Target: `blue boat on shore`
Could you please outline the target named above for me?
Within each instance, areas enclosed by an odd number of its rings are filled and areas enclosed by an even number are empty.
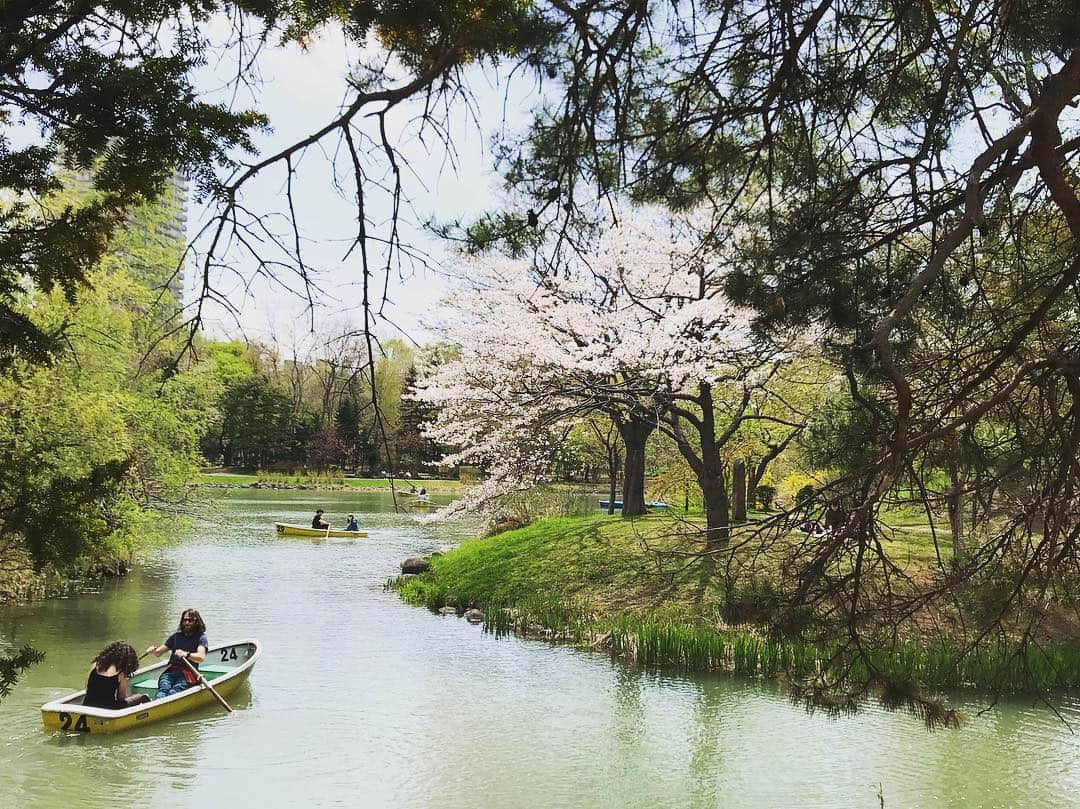
[[[646,504],[647,508],[652,509],[665,509],[669,507],[669,505],[661,501],[654,501]],[[608,509],[610,501],[608,500],[599,500],[599,507],[603,509]],[[621,509],[623,505],[622,500],[616,500],[614,504],[614,509]]]

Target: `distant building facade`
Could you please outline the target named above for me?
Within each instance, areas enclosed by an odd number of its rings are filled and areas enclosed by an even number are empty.
[[[180,172],[175,172],[168,180],[163,192],[152,207],[132,210],[128,213],[127,220],[130,227],[137,230],[143,230],[149,241],[156,242],[165,256],[174,251],[176,255],[175,262],[168,263],[164,261],[144,266],[145,280],[153,286],[167,288],[177,302],[182,307],[185,278],[185,269],[179,260],[187,244],[189,189],[187,177]],[[86,169],[63,176],[64,184],[77,192],[90,193],[93,189],[93,173]]]

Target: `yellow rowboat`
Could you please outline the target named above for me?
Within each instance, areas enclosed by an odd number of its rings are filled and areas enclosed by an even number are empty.
[[[82,704],[85,690],[46,704],[41,707],[44,729],[99,734],[114,733],[145,725],[181,714],[203,706],[217,704],[215,696],[202,684],[198,683],[178,693],[155,701],[158,678],[168,663],[167,659],[136,671],[129,681],[130,694],[146,694],[153,701],[118,710],[86,706]],[[216,646],[208,650],[206,658],[199,668],[200,672],[223,698],[235,691],[248,677],[260,653],[258,640],[252,639]]]
[[[276,532],[280,535],[297,536],[316,538],[364,538],[368,536],[368,531],[349,531],[330,529],[317,529],[301,525],[281,523],[275,523]]]
[[[431,501],[427,499],[419,499],[412,502],[412,506],[420,508],[430,507],[434,507],[437,505]]]
[[[393,493],[400,497],[412,497],[417,496],[417,492],[396,490]]]

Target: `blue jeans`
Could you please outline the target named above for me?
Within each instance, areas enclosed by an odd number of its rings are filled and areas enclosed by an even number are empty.
[[[184,690],[190,686],[180,669],[166,669],[159,678],[158,683],[158,690],[154,699],[161,699],[165,697],[170,696]]]

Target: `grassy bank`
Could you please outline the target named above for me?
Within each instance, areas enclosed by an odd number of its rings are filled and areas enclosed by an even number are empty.
[[[468,541],[444,555],[431,558],[431,572],[392,581],[405,601],[435,609],[445,606],[483,608],[489,629],[607,649],[616,656],[639,665],[738,672],[753,676],[804,676],[818,672],[837,650],[826,642],[771,636],[754,625],[755,600],[773,596],[767,589],[733,588],[708,559],[690,556],[702,546],[693,526],[659,514],[632,521],[604,516],[550,519],[491,537]],[[928,690],[976,687],[1012,691],[1080,686],[1080,646],[1054,641],[1020,651],[984,645],[976,652],[963,653],[948,637],[909,637],[883,650],[870,650],[866,659],[844,671],[852,682],[866,678],[871,667],[896,682],[913,682]],[[920,566],[935,557],[931,543],[918,531],[898,535],[893,552],[908,565]]]
[[[330,488],[352,490],[390,491],[390,481],[384,478],[356,478],[337,475],[262,473],[239,474],[227,473],[205,473],[197,475],[191,483],[204,486],[249,486],[256,483],[261,485],[304,486],[310,488]],[[459,481],[447,479],[426,479],[420,480],[394,479],[394,487],[399,491],[407,491],[411,485],[426,488],[431,494],[454,495],[462,493],[466,486]]]

